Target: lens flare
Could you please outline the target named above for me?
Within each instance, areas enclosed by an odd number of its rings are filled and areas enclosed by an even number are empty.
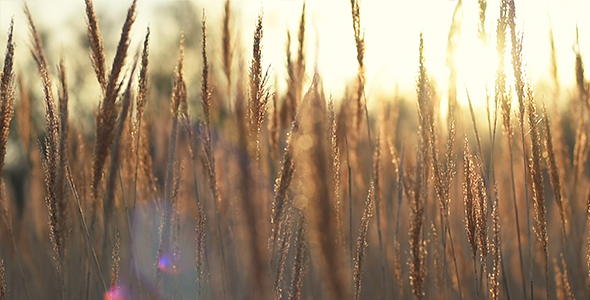
[[[113,287],[107,291],[104,295],[104,300],[124,300],[128,299],[127,294],[127,293],[123,288],[119,287]]]
[[[178,274],[180,270],[179,269],[177,265],[174,260],[174,255],[172,254],[162,255],[158,260],[158,269],[168,274]]]

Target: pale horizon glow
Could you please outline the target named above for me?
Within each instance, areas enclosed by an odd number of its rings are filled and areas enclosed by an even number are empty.
[[[362,0],[361,5],[361,24],[365,31],[366,50],[365,59],[367,79],[366,94],[371,105],[372,99],[382,95],[392,97],[396,92],[415,98],[415,82],[417,73],[419,33],[424,32],[426,65],[437,86],[437,94],[445,100],[449,73],[446,63],[447,38],[456,1],[448,0],[400,0],[396,1]],[[580,47],[583,58],[590,58],[590,20],[582,13],[590,11],[590,1],[576,0],[550,1],[516,0],[517,26],[524,34],[523,55],[527,77],[535,84],[551,84],[550,69],[549,19],[552,25],[556,48],[559,78],[563,91],[569,91],[575,83],[573,45],[575,41],[575,27],[579,27]],[[356,77],[357,65],[349,1],[323,0],[307,0],[306,36],[307,74],[310,79],[316,65],[323,79],[326,92],[336,99],[342,98],[346,88]],[[279,90],[286,86],[285,51],[287,29],[291,30],[293,53],[295,53],[297,29],[303,0],[232,0],[234,31],[240,33],[239,44],[243,46],[245,59],[250,59],[252,34],[258,13],[264,11],[263,64],[271,67],[273,82],[276,75]],[[489,37],[488,46],[484,47],[477,38],[478,9],[476,1],[464,1],[460,44],[457,53],[457,66],[459,73],[457,88],[459,102],[465,103],[465,86],[476,104],[483,105],[487,86],[493,96],[494,78],[496,69],[495,38],[496,24],[499,12],[499,0],[489,0],[486,13],[486,31]],[[58,30],[70,26],[85,26],[84,0],[27,1],[38,26],[49,31]],[[15,31],[18,55],[28,57],[28,30],[22,10],[22,1],[0,0],[0,46],[4,55],[6,35],[11,16],[15,17]],[[164,25],[152,24],[158,5],[175,3],[170,0],[139,0],[138,5],[138,17],[134,29],[134,44],[139,42],[148,23],[152,28]],[[224,1],[196,1],[197,5],[205,9],[211,36],[219,36]],[[94,0],[97,11],[113,13],[115,26],[121,25],[130,1]],[[213,64],[220,61],[220,39],[209,40]],[[157,44],[159,33],[179,37],[181,32],[166,32],[158,27],[152,37],[152,43]],[[61,41],[51,41],[67,45],[67,33],[73,30],[65,30]],[[507,64],[506,69],[509,81],[512,74],[511,65]],[[195,20],[195,26],[200,26],[200,20]],[[17,62],[24,58],[17,57]]]

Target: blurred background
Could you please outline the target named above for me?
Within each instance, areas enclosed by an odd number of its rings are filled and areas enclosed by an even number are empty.
[[[445,60],[448,33],[457,1],[441,0],[364,0],[361,4],[361,21],[366,37],[367,92],[369,97],[376,94],[413,93],[417,66],[418,32],[423,31],[425,39],[426,62],[429,70],[439,85],[443,87],[448,76]],[[565,88],[574,85],[574,47],[576,36],[576,25],[579,29],[580,47],[583,56],[590,56],[590,18],[584,17],[590,9],[590,0],[521,0],[516,2],[519,29],[524,31],[524,57],[528,74],[535,83],[549,82],[550,73],[550,56],[549,31],[553,29],[555,40],[559,76]],[[187,55],[188,70],[199,71],[198,44],[200,40],[200,22],[204,11],[208,20],[209,48],[212,64],[220,64],[220,36],[224,1],[201,1],[139,0],[132,49],[138,49],[148,24],[153,32],[152,57],[156,79],[160,72],[171,74],[177,55],[177,44],[183,31],[190,50]],[[308,66],[316,65],[324,80],[326,91],[337,99],[343,96],[345,87],[356,75],[357,68],[349,0],[307,0],[307,40]],[[232,4],[234,32],[237,36],[236,47],[250,47],[257,14],[264,12],[263,58],[280,90],[285,86],[286,66],[285,50],[287,30],[296,35],[303,0],[233,0]],[[56,64],[62,54],[66,55],[69,66],[84,65],[84,74],[76,73],[78,82],[71,85],[81,84],[86,88],[98,89],[92,75],[87,51],[76,51],[88,48],[83,0],[55,0],[51,1],[26,1],[43,36],[50,63]],[[477,39],[478,3],[474,0],[463,2],[461,37],[458,53],[459,81],[468,85],[471,94],[485,95],[482,84],[493,81],[494,70],[481,70],[495,50],[495,31],[499,8],[498,1],[488,0],[486,17],[489,51],[483,50]],[[19,0],[0,0],[0,33],[5,37],[10,21],[14,17],[17,48],[17,69],[32,68],[32,60],[28,50],[29,33],[22,10],[24,3]],[[99,0],[95,4],[107,52],[107,58],[112,57],[126,12],[131,1]],[[0,47],[5,48],[6,38],[1,38]],[[250,55],[251,49],[235,52]],[[168,75],[168,89],[172,79]],[[311,66],[307,73],[314,72]]]

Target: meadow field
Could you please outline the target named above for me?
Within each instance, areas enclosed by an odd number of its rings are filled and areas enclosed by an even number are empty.
[[[564,61],[557,53],[561,39],[548,32],[547,80],[535,81],[527,66],[526,32],[518,27],[519,0],[475,1],[474,40],[495,58],[473,64],[469,70],[485,69],[492,81],[476,91],[459,57],[472,54],[460,50],[463,2],[457,0],[445,37],[445,78],[436,78],[429,69],[428,40],[421,32],[412,39],[413,55],[402,59],[412,62],[415,71],[404,75],[416,92],[389,95],[372,92],[366,63],[368,54],[361,0],[351,0],[346,31],[350,36],[356,72],[340,97],[326,88],[317,53],[312,52],[314,28],[304,2],[299,2],[296,30],[285,30],[284,67],[273,68],[265,59],[265,32],[265,14],[262,6],[246,45],[241,41],[234,0],[216,1],[223,16],[218,20],[207,19],[207,12],[181,2],[175,12],[198,19],[179,20],[180,30],[168,33],[172,45],[153,39],[153,27],[137,28],[138,0],[130,0],[124,17],[116,26],[108,22],[107,31],[118,35],[106,37],[92,0],[79,0],[85,7],[76,14],[85,16],[86,25],[74,39],[78,47],[64,47],[57,61],[47,51],[48,35],[35,21],[41,12],[23,4],[23,13],[3,22],[4,51],[0,86],[0,299],[491,299],[586,299],[590,298],[590,84],[585,76],[583,50],[590,27],[570,28],[576,38]],[[167,46],[165,55],[174,57],[172,64],[150,52],[153,46]],[[27,41],[16,45],[14,31],[29,31]],[[560,64],[571,65],[572,76],[559,75]],[[26,21],[28,28],[16,27]]]

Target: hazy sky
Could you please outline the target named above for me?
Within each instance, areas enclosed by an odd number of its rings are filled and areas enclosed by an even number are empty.
[[[427,67],[444,92],[448,72],[445,66],[446,41],[456,1],[446,0],[362,0],[361,5],[361,21],[366,37],[367,95],[382,93],[394,94],[396,84],[402,92],[413,92],[417,69],[419,32],[424,32]],[[549,81],[549,18],[553,27],[557,48],[559,71],[563,86],[568,87],[574,84],[573,68],[574,58],[572,47],[574,43],[576,23],[579,27],[581,50],[586,59],[590,58],[590,4],[590,0],[516,0],[518,25],[524,32],[524,58],[528,73],[535,82]],[[350,1],[346,0],[307,0],[307,45],[310,70],[318,57],[318,69],[323,76],[327,91],[337,97],[341,96],[345,85],[354,78],[357,66],[350,10]],[[251,57],[250,46],[257,14],[264,8],[263,64],[271,66],[271,70],[279,75],[279,79],[285,78],[285,48],[287,27],[295,37],[303,0],[232,0],[232,7],[237,17],[235,27],[241,34],[241,43],[248,50],[246,58]],[[490,37],[490,49],[486,49],[477,41],[477,27],[478,9],[476,0],[470,0],[463,3],[463,23],[458,62],[460,75],[458,83],[467,85],[471,93],[481,96],[495,71],[491,62],[494,56],[496,22],[499,11],[498,1],[488,0],[486,30]],[[64,40],[54,42],[67,44],[68,31],[60,28],[85,25],[84,0],[27,1],[39,27],[52,31],[59,30],[65,34],[54,35]],[[24,20],[22,0],[0,0],[0,44],[3,56],[6,40],[6,34],[11,15],[15,18],[18,50],[28,50],[28,29]],[[163,0],[138,0],[138,20],[134,28],[138,37],[135,42],[139,42],[148,23],[151,27],[164,25],[151,23],[162,4],[173,4],[181,1]],[[131,0],[94,0],[97,11],[107,13],[120,28]],[[211,32],[220,31],[224,0],[196,1],[206,12]],[[176,37],[181,32],[167,32],[160,28],[160,32]],[[213,51],[213,59],[217,59],[219,51]],[[158,36],[152,36],[152,43],[157,43]],[[199,20],[194,21],[195,26],[200,26]],[[215,50],[218,45],[211,45],[211,49]]]

